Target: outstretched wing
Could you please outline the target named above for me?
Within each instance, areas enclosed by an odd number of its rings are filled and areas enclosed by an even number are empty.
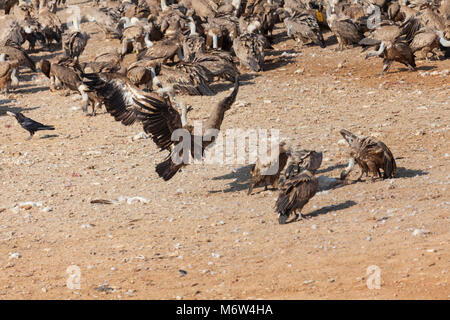
[[[180,114],[173,106],[168,96],[162,97],[155,93],[144,93],[136,87],[125,77],[119,75],[109,74],[85,74],[84,84],[91,90],[95,92],[103,101],[108,112],[118,121],[127,126],[131,125],[138,121],[142,123],[144,131],[151,136],[152,139],[159,148],[169,150],[173,143],[171,139],[172,133],[175,130],[182,127],[181,118]]]

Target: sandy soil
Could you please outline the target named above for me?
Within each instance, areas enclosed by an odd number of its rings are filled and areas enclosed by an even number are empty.
[[[247,195],[248,165],[191,165],[167,182],[162,181],[153,169],[164,157],[149,139],[131,141],[131,137],[143,131],[140,126],[124,127],[102,110],[96,117],[86,117],[80,109],[81,102],[77,93],[66,97],[48,90],[49,83],[45,77],[22,70],[20,87],[9,95],[0,96],[0,299],[12,299],[369,299],[446,299],[450,298],[449,209],[450,136],[449,131],[449,76],[443,76],[450,67],[450,61],[418,61],[418,72],[409,72],[396,63],[390,73],[380,76],[381,59],[365,60],[360,47],[337,52],[331,34],[327,32],[328,45],[326,49],[310,46],[296,48],[294,41],[286,39],[279,25],[274,50],[267,52],[265,71],[257,74],[242,69],[243,78],[237,102],[226,115],[222,128],[273,128],[281,130],[282,137],[295,147],[324,151],[324,160],[318,175],[337,179],[348,158],[348,147],[340,142],[339,129],[344,128],[361,135],[372,135],[384,141],[394,153],[399,168],[395,179],[373,182],[369,179],[318,193],[304,209],[305,219],[280,227],[273,209],[278,192],[258,190],[251,196]],[[189,121],[203,120],[217,101],[228,93],[231,84],[221,83],[214,86],[218,93],[211,97],[179,97],[196,108],[189,115]],[[38,132],[32,141],[24,141],[28,134],[5,111],[20,110],[33,119],[57,126],[54,132]],[[83,23],[81,28],[94,32],[81,61],[89,60],[105,47],[117,45],[117,41],[106,41],[93,23]],[[90,204],[93,199],[116,200],[123,197],[144,197],[149,203]],[[66,286],[72,282],[68,269],[80,271],[80,288]],[[369,289],[375,274],[368,266],[376,266],[381,280],[380,287]],[[45,51],[31,56],[36,60],[54,55]],[[41,202],[39,206],[16,206],[26,201]]]

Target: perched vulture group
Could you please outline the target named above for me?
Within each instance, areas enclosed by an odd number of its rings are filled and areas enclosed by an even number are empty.
[[[296,50],[311,45],[323,53],[336,37],[338,51],[360,46],[367,58],[378,57],[383,59],[382,72],[388,72],[395,61],[404,65],[411,71],[417,70],[416,59],[443,59],[449,55],[450,39],[450,0],[415,1],[373,0],[363,1],[339,0],[95,0],[87,5],[73,5],[63,0],[0,0],[0,19],[0,91],[10,92],[19,86],[22,71],[38,73],[48,78],[50,91],[80,94],[82,98],[82,110],[93,117],[102,106],[116,120],[127,126],[138,122],[160,150],[168,151],[167,158],[156,166],[156,172],[165,181],[170,180],[186,163],[175,159],[190,157],[199,160],[214,142],[210,135],[220,129],[225,115],[236,99],[242,79],[241,73],[264,72],[266,58],[277,42],[293,38]],[[279,195],[275,205],[280,224],[285,224],[292,213],[297,219],[303,208],[320,188],[319,181],[315,175],[322,162],[322,153],[311,150],[295,150],[282,141],[271,157],[261,157],[251,167],[248,195],[257,187],[279,189]],[[341,133],[350,146],[350,161],[339,179],[344,182],[357,163],[361,170],[360,180],[364,174],[384,179],[393,178],[396,172],[396,163],[392,153],[384,143],[371,137],[359,137],[343,129]],[[201,146],[186,116],[192,107],[177,102],[177,95],[197,95],[214,96],[222,86],[214,85],[220,81],[228,82],[230,92],[216,103],[203,127]],[[33,135],[37,130],[53,130],[54,126],[46,126],[19,113],[11,113],[21,125]],[[91,56],[86,55],[85,49],[99,33],[110,43]],[[171,138],[179,129],[186,133],[180,143],[175,143]],[[281,29],[275,40],[274,28]],[[35,53],[47,52],[42,58]],[[179,145],[184,143],[187,148],[180,149]],[[66,22],[61,20],[63,11]]]

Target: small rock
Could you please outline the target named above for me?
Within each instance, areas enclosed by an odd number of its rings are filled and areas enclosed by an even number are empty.
[[[420,236],[424,237],[430,234],[431,234],[431,232],[425,229],[415,229],[412,234],[414,236]]]
[[[179,268],[179,272],[181,276],[183,276],[187,275],[187,271],[180,269]]]
[[[18,252],[14,253],[10,253],[9,255],[9,259],[17,259],[21,258],[21,257],[20,253],[16,253]]]
[[[144,132],[140,132],[142,133],[139,133],[132,137],[131,140],[134,141],[147,139],[149,138],[147,134]]]

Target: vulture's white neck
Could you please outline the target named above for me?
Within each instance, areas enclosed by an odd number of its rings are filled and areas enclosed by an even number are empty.
[[[146,31],[144,40],[147,48],[149,48],[153,46],[153,42],[151,40],[150,42],[149,36],[149,32],[147,32]]]

